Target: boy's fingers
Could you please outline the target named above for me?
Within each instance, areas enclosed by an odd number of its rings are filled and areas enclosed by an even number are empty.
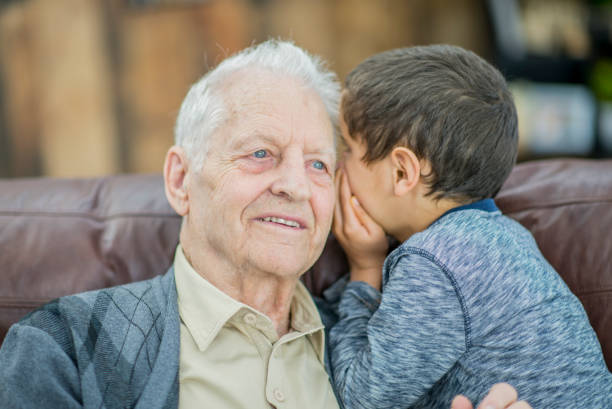
[[[477,409],[533,409],[526,401],[520,401],[516,402],[517,394],[513,387],[507,384],[496,384],[482,402]],[[462,395],[458,395],[453,400],[451,404],[451,409],[474,409],[469,399]]]
[[[337,237],[341,236],[342,224],[343,224],[341,211],[338,203],[336,203],[334,207],[334,217],[332,223],[332,229],[335,236]]]
[[[371,217],[365,210],[361,205],[356,197],[352,195],[351,200],[351,205],[358,220],[364,227],[368,232],[370,234],[374,233],[376,229],[380,229],[380,227]]]
[[[342,224],[346,223],[345,222],[344,216],[346,212],[346,205],[344,196],[345,184],[344,180],[345,176],[343,171],[339,169],[338,175],[337,182],[338,180],[337,189],[337,208],[339,209],[342,219]]]
[[[451,409],[473,409],[473,407],[469,399],[462,395],[457,395],[453,400],[451,404]]]
[[[354,230],[356,226],[360,228],[361,224],[354,213],[353,206],[350,204],[352,195],[348,182],[347,178],[345,173],[343,172],[340,179],[340,199],[342,211],[342,218],[344,229]]]
[[[514,408],[514,406],[509,406],[517,400],[517,392],[512,386],[506,383],[499,383],[494,385],[478,407],[478,409],[503,409],[511,407]]]
[[[334,217],[332,223],[332,228],[334,235],[338,238],[342,238],[342,231],[341,233],[343,222],[342,213],[341,209],[339,191],[340,193],[340,179],[342,171],[341,169],[337,169],[335,179],[336,187],[335,191],[336,197],[336,202],[334,208]]]
[[[525,401],[519,401],[506,408],[509,409],[532,409],[532,407]]]
[[[353,210],[356,217],[361,224],[365,226],[369,218],[367,214],[361,206],[358,200],[355,196],[351,196],[350,200],[351,206]]]
[[[372,234],[374,230],[378,227],[377,225],[365,210],[360,204],[358,200],[355,196],[351,196],[351,206],[354,213],[358,222],[365,228],[368,234]]]

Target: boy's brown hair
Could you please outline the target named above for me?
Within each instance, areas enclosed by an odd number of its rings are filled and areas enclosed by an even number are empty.
[[[372,56],[361,63],[347,76],[342,101],[342,113],[351,138],[366,144],[367,150],[362,160],[369,163],[382,159],[397,146],[403,146],[412,150],[418,158],[427,160],[431,166],[431,173],[423,176],[434,199],[447,198],[467,202],[493,197],[500,189],[515,163],[518,149],[518,127],[516,109],[505,80],[500,72],[476,54],[456,46],[435,45],[395,49]]]

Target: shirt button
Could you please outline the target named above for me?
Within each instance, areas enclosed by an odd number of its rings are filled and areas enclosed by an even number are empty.
[[[283,402],[285,399],[285,397],[281,390],[277,388],[276,387],[273,391],[273,394],[276,400],[280,402]]]
[[[255,315],[252,313],[247,313],[246,315],[245,313],[243,320],[244,318],[245,323],[249,325],[255,325],[257,319]]]

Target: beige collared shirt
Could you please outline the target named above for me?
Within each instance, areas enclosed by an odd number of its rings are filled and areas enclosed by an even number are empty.
[[[291,306],[291,330],[279,339],[271,320],[263,314],[225,294],[196,273],[185,257],[179,244],[175,255],[174,266],[181,323],[180,332],[179,409],[209,408],[247,408],[251,409],[290,408],[338,408],[324,365],[324,336],[323,327],[315,305],[305,287],[299,282]]]

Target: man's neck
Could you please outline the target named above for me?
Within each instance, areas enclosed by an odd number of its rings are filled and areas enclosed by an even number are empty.
[[[212,281],[207,273],[198,273],[222,291],[238,301],[251,307],[269,317],[274,325],[279,337],[289,332],[290,326],[290,314],[291,304],[297,283],[297,277],[294,279],[282,279],[269,274],[255,274],[251,273],[243,274],[236,274],[232,280],[231,285],[227,285],[228,281],[224,279]]]
[[[190,264],[196,272],[217,288],[234,299],[256,310],[269,317],[275,327],[279,337],[289,332],[290,326],[290,314],[291,304],[299,278],[299,276],[282,277],[271,273],[255,271],[237,271],[220,263],[213,263],[211,259],[207,258],[205,266],[199,262],[197,257],[192,257],[189,250],[183,247],[183,253]]]

